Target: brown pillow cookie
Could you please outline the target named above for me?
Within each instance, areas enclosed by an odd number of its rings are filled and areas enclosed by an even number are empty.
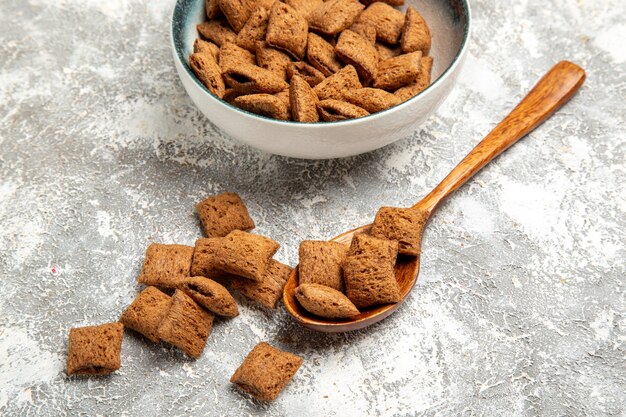
[[[243,65],[256,65],[255,55],[249,51],[231,42],[226,42],[220,47],[219,54],[219,64],[222,73],[234,68],[235,69]]]
[[[260,115],[279,120],[289,120],[290,116],[289,109],[286,103],[277,96],[270,94],[251,94],[240,96],[234,99],[233,104],[241,109]]]
[[[387,90],[394,90],[411,83],[415,81],[419,73],[420,69],[421,51],[411,53],[402,55],[384,60],[379,63],[378,74],[373,84],[374,88],[379,88]]]
[[[176,288],[184,278],[189,277],[194,248],[190,246],[171,244],[166,244],[152,243],[146,250],[143,267],[137,282],[150,286],[155,286],[165,288]]]
[[[351,65],[347,65],[336,73],[326,78],[321,82],[314,86],[314,90],[320,100],[332,99],[343,100],[343,91],[352,89],[361,88],[362,86],[355,68]]]
[[[292,271],[292,268],[273,259],[271,259],[260,282],[244,278],[234,278],[232,281],[232,288],[246,297],[251,299],[268,308],[274,309],[282,295],[284,287]]]
[[[212,93],[219,98],[223,98],[225,91],[225,86],[221,75],[221,71],[213,55],[206,53],[194,53],[190,55],[189,62],[190,67],[200,82]]]
[[[224,286],[208,278],[202,277],[191,277],[184,280],[181,284],[179,288],[189,296],[197,303],[206,309],[218,315],[228,317],[234,317],[239,314],[236,302],[232,296]]]
[[[221,281],[231,276],[216,268],[215,261],[215,257],[217,250],[221,244],[222,238],[216,237],[218,238],[199,238],[195,243],[192,261],[190,271],[190,276],[195,277],[199,276]]]
[[[163,318],[167,314],[171,301],[171,297],[154,287],[150,286],[143,290],[127,308],[121,316],[120,321],[124,326],[140,333],[151,341],[157,343],[159,342],[158,333],[158,327]]]
[[[221,14],[221,11],[217,0],[205,0],[205,13],[207,17],[209,20],[213,19],[217,17]]]
[[[368,81],[375,78],[377,73],[378,63],[378,54],[374,45],[360,35],[346,28],[340,35],[335,49],[338,56],[345,62],[354,66],[362,80]]]
[[[293,62],[288,65],[287,70],[287,75],[290,80],[296,75],[301,77],[312,87],[314,87],[323,81],[325,77],[323,73],[317,69],[303,61],[298,62]]]
[[[238,33],[244,26],[250,17],[253,11],[252,8],[253,3],[248,0],[217,0],[219,6],[233,30]]]
[[[409,6],[406,13],[401,40],[401,45],[402,51],[406,53],[410,52],[421,51],[423,55],[428,55],[432,42],[430,30],[425,20],[413,7]]]
[[[229,68],[222,74],[226,84],[242,94],[275,94],[288,88],[288,84],[283,78],[268,70],[251,64],[242,64],[236,68]]]
[[[323,4],[325,0],[285,0],[285,3],[293,8],[302,16],[306,19],[315,9]]]
[[[360,88],[362,89],[347,90],[344,95],[344,99],[348,102],[358,106],[366,110],[370,113],[374,113],[385,110],[403,102],[400,98],[393,94],[381,89],[371,88]]]
[[[383,2],[375,2],[368,6],[359,16],[358,22],[366,23],[372,26],[376,29],[377,39],[388,44],[394,45],[399,42],[405,22],[405,17],[402,12]]]
[[[365,7],[357,0],[328,0],[310,13],[308,17],[308,21],[311,28],[316,31],[329,35],[334,35],[351,26]]]
[[[76,328],[70,329],[69,336],[67,364],[66,371],[68,375],[102,375],[109,374],[120,368],[120,355],[123,336],[123,324],[119,323],[109,323],[101,325]]]
[[[335,52],[335,48],[331,44],[321,37],[313,33],[309,33],[308,36],[307,57],[310,64],[320,71],[326,76],[330,76],[340,70],[343,66],[343,64],[340,60]]]
[[[400,290],[396,280],[394,268],[396,259],[398,244],[394,241],[384,240],[363,234],[359,234],[353,237],[349,253],[343,263],[344,277],[347,296],[358,309],[380,304],[394,303],[401,300]]]
[[[300,285],[309,283],[320,284],[342,292],[344,288],[341,265],[348,251],[348,246],[337,242],[327,241],[317,241],[309,240],[307,241],[302,241],[299,248],[299,263],[298,272]]]
[[[229,380],[243,390],[260,400],[265,401],[271,401],[275,399],[295,374],[302,364],[302,358],[293,354],[279,350],[262,341],[255,346]]]
[[[216,264],[218,268],[226,272],[256,281],[262,281],[266,269],[270,260],[280,246],[277,242],[269,238],[263,236],[251,234],[243,231],[235,230],[227,235],[223,240],[221,245],[218,249],[216,255]]]
[[[318,101],[317,106],[321,119],[327,122],[341,121],[363,117],[369,115],[367,111],[355,105],[344,101],[332,99]]]
[[[308,25],[306,19],[290,6],[284,3],[276,1],[273,5],[270,11],[266,37],[266,42],[270,45],[286,51],[298,59],[302,59],[305,54],[307,42]]]
[[[249,230],[254,229],[255,225],[245,205],[237,193],[226,192],[221,194],[209,197],[195,206],[207,237],[222,237],[234,230]]]
[[[210,54],[214,58],[216,62],[219,62],[219,46],[218,46],[212,42],[203,40],[198,38],[194,41],[193,50],[194,53],[206,53]]]
[[[158,331],[158,335],[160,339],[177,347],[184,351],[187,355],[193,358],[198,358],[204,349],[208,337],[211,332],[214,316],[197,305],[190,297],[180,290],[176,290],[172,298],[169,310],[161,322]]]
[[[292,61],[289,55],[277,49],[270,46],[264,42],[257,42],[256,53],[256,58],[259,66],[273,72],[278,76],[286,80],[288,79],[287,74],[287,68]]]
[[[294,75],[291,79],[291,82],[289,92],[290,104],[293,120],[300,122],[319,122],[319,116],[316,105],[318,101],[317,96],[307,81],[298,75]]]
[[[321,317],[332,318],[345,318],[352,317],[360,313],[353,303],[341,292],[329,287],[318,284],[300,284],[295,291],[295,296],[302,307],[311,313]]]
[[[235,43],[239,46],[252,52],[256,51],[256,42],[264,40],[267,32],[267,27],[269,16],[268,10],[262,7],[258,7],[252,14],[241,30],[237,35]]]
[[[404,254],[415,256],[419,255],[421,252],[422,233],[429,214],[423,211],[415,209],[388,207],[382,207],[377,213],[371,231],[372,236],[399,242],[398,252]]]
[[[431,84],[431,74],[433,62],[433,58],[430,56],[423,56],[420,60],[420,69],[416,81],[412,83],[400,88],[393,93],[403,101],[405,101],[425,90]]]
[[[213,42],[219,46],[221,46],[225,43],[230,42],[235,42],[237,34],[232,30],[227,22],[221,19],[213,20],[201,23],[197,25],[197,31],[202,37]]]

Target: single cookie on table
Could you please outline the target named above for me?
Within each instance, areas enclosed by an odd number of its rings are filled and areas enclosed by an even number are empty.
[[[335,35],[348,28],[352,25],[363,10],[366,7],[357,0],[328,0],[311,12],[307,19],[310,27],[314,30],[329,35]]]
[[[287,68],[287,75],[290,80],[296,75],[301,77],[312,87],[314,87],[322,82],[325,78],[324,74],[319,70],[305,62],[300,61],[290,63]]]
[[[315,9],[323,4],[325,0],[285,0],[285,3],[293,8],[302,16],[306,19]]]
[[[242,230],[247,231],[255,228],[255,224],[252,218],[251,218],[245,205],[237,193],[227,192],[206,198],[195,206],[207,237],[222,237],[227,235],[234,230]]]
[[[289,120],[290,116],[288,105],[284,101],[272,94],[250,94],[246,95],[241,95],[233,100],[234,105],[244,110],[263,116],[279,120]]]
[[[223,271],[235,275],[256,281],[262,281],[267,267],[272,257],[281,246],[275,241],[266,237],[237,230],[234,230],[223,239],[221,245],[218,249],[216,255],[216,266]]]
[[[194,41],[193,50],[194,53],[206,53],[210,54],[214,58],[216,62],[219,62],[219,52],[220,48],[212,42],[203,40],[198,38]]]
[[[137,282],[142,284],[164,288],[176,288],[183,279],[190,276],[190,270],[194,249],[194,247],[184,245],[151,243],[146,251],[142,270]]]
[[[235,43],[239,46],[252,52],[256,51],[256,45],[257,41],[264,41],[267,31],[267,27],[269,16],[268,10],[262,7],[258,7],[252,14],[242,29],[237,35]]]
[[[235,69],[242,65],[256,65],[255,55],[249,51],[231,42],[226,42],[219,48],[219,65],[222,72],[225,72],[231,69]]]
[[[193,277],[201,276],[215,280],[220,281],[230,278],[230,276],[217,268],[215,262],[215,258],[218,247],[221,245],[222,237],[217,237],[215,238],[201,238],[196,240],[190,270],[190,276]]]
[[[360,88],[362,89],[347,90],[344,95],[344,99],[348,102],[358,106],[366,110],[370,113],[374,113],[385,110],[402,102],[402,100],[394,94],[381,89],[371,88]]]
[[[341,121],[363,117],[369,115],[369,112],[355,105],[341,100],[331,99],[327,99],[325,100],[320,100],[317,104],[318,111],[322,120],[328,122]]]
[[[354,32],[357,33],[373,45],[376,43],[376,30],[374,26],[367,22],[357,21],[351,25],[349,29]]]
[[[177,289],[172,297],[170,307],[160,324],[158,330],[158,335],[160,339],[177,347],[182,350],[189,356],[193,358],[198,358],[202,353],[209,335],[211,333],[214,316],[200,307],[196,302],[182,291]]]
[[[234,384],[257,399],[263,401],[271,401],[275,399],[293,377],[300,367],[302,363],[302,358],[294,354],[276,349],[263,341],[255,346],[232,376],[230,382]]]
[[[275,94],[288,88],[288,84],[283,78],[268,70],[255,65],[247,64],[242,64],[236,68],[230,68],[222,73],[225,83],[230,87],[243,94]]]
[[[66,371],[68,375],[105,375],[113,372],[120,368],[121,361],[120,356],[124,326],[120,323],[109,323],[101,325],[76,328],[70,329],[69,336],[67,364]]]
[[[318,284],[300,284],[295,291],[295,297],[303,308],[311,313],[321,317],[332,318],[345,318],[352,317],[359,314],[359,311],[353,303],[341,292],[329,287]]]
[[[405,21],[405,16],[401,11],[383,2],[374,2],[367,7],[359,16],[358,23],[365,23],[373,26],[376,30],[378,40],[391,45],[397,44],[400,40]]]
[[[275,260],[271,259],[266,269],[261,281],[253,281],[249,279],[236,277],[231,282],[232,288],[240,293],[244,296],[257,302],[267,308],[274,309],[283,292],[283,289],[293,269],[289,266]]]
[[[400,88],[393,93],[403,101],[405,101],[419,94],[429,86],[431,82],[431,74],[433,62],[433,58],[430,56],[423,56],[420,60],[420,69],[416,81],[412,83]]]
[[[416,80],[420,70],[420,62],[422,55],[421,51],[417,51],[384,60],[379,63],[378,72],[373,84],[374,87],[392,91],[404,86],[412,83]]]
[[[222,19],[217,19],[201,23],[197,25],[197,31],[204,39],[209,40],[221,47],[224,43],[231,42],[235,42],[237,34],[234,32],[226,21]]]
[[[299,261],[298,272],[300,285],[309,283],[320,284],[334,289],[340,291],[344,290],[342,271],[342,263],[348,251],[348,246],[337,242],[329,241],[318,241],[309,240],[302,241],[299,247]]]
[[[226,317],[234,317],[239,314],[236,302],[232,296],[226,288],[217,282],[205,277],[198,276],[185,279],[181,284],[179,288],[194,300],[198,304],[215,314]]]
[[[377,213],[370,232],[372,236],[399,242],[398,253],[414,256],[418,256],[421,252],[422,233],[426,222],[428,218],[428,213],[421,210],[407,208],[385,207],[381,207]]]
[[[265,42],[257,42],[256,55],[257,62],[259,66],[273,72],[278,76],[286,80],[288,79],[287,74],[287,68],[292,61],[289,55],[280,50],[270,46]]]
[[[214,19],[220,15],[221,11],[219,7],[218,0],[205,0],[205,11],[206,17],[210,20]]]
[[[316,105],[318,101],[317,95],[314,92],[308,82],[298,75],[294,75],[291,79],[289,94],[291,113],[294,121],[301,122],[319,122],[319,116]]]
[[[357,33],[346,28],[340,35],[335,48],[337,55],[345,62],[354,66],[359,76],[365,81],[373,80],[376,77],[378,65],[378,54],[374,45]]]
[[[222,12],[225,16],[228,22],[235,32],[239,32],[244,26],[250,17],[253,11],[251,2],[247,0],[217,0],[217,1]]]
[[[284,3],[276,1],[273,5],[270,11],[266,37],[266,42],[272,46],[285,51],[298,59],[302,59],[305,54],[307,42],[308,26],[306,19],[290,6]]]
[[[158,330],[159,324],[167,313],[171,302],[171,297],[155,287],[149,286],[141,292],[122,314],[120,321],[125,327],[133,330],[141,334],[154,343],[159,343]]]
[[[318,84],[314,86],[314,90],[320,100],[332,99],[343,100],[343,92],[346,90],[362,88],[362,86],[355,68],[351,65],[347,65],[336,73],[326,78]]]
[[[347,296],[355,305],[359,309],[381,304],[395,303],[401,300],[400,290],[395,275],[394,269],[398,247],[398,242],[385,240],[363,234],[359,234],[353,237],[348,255],[343,263],[344,278]]]
[[[192,70],[200,82],[212,93],[219,98],[223,98],[225,91],[225,85],[221,75],[221,71],[215,59],[214,55],[207,53],[194,53],[190,55],[189,64]]]
[[[330,76],[340,70],[344,65],[336,54],[335,49],[332,45],[320,36],[313,33],[308,33],[307,58],[311,65],[320,71],[326,76]]]
[[[432,40],[430,30],[425,20],[413,7],[409,6],[406,13],[401,40],[401,45],[402,51],[406,53],[418,51],[421,51],[423,55],[428,55],[431,47]]]

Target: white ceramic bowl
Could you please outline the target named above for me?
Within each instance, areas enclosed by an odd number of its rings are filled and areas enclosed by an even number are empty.
[[[195,25],[205,20],[204,9],[204,0],[177,0],[172,17],[171,39],[175,65],[184,88],[197,106],[208,119],[234,139],[266,152],[297,158],[316,159],[325,159],[351,156],[377,149],[409,135],[436,110],[450,92],[459,74],[468,49],[471,15],[467,0],[406,0],[405,6],[412,5],[426,18],[433,35],[433,43],[431,51],[434,61],[431,85],[419,95],[393,108],[358,119],[326,123],[300,123],[275,120],[241,110],[214,96],[199,82],[188,66],[188,58],[193,48],[193,42],[198,36]]]

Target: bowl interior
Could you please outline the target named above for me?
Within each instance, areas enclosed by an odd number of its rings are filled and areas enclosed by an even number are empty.
[[[399,8],[404,11],[409,6],[414,7],[425,19],[429,25],[432,36],[432,45],[430,54],[434,59],[431,85],[427,90],[435,87],[438,81],[446,74],[459,58],[468,41],[470,30],[470,12],[467,0],[405,0],[405,4]],[[178,58],[193,80],[211,97],[211,93],[196,79],[189,66],[188,59],[193,50],[193,44],[198,35],[196,25],[206,20],[204,0],[177,0],[173,13],[172,24],[172,41]],[[355,120],[363,120],[392,110],[393,108],[371,115]],[[224,101],[220,101],[225,105],[242,112],[245,112]],[[263,116],[253,115],[260,118],[267,119]],[[417,99],[419,95],[409,100],[409,101]],[[347,123],[343,121],[330,123]],[[295,122],[284,122],[280,123],[297,123]]]

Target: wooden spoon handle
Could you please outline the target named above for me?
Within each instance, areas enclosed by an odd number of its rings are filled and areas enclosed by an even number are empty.
[[[583,83],[586,77],[585,72],[582,68],[568,61],[561,61],[552,68],[535,86],[510,114],[501,121],[449,174],[446,178],[423,199],[413,207],[431,211],[446,197],[462,185],[488,163],[505,150],[538,126],[571,98]]]

